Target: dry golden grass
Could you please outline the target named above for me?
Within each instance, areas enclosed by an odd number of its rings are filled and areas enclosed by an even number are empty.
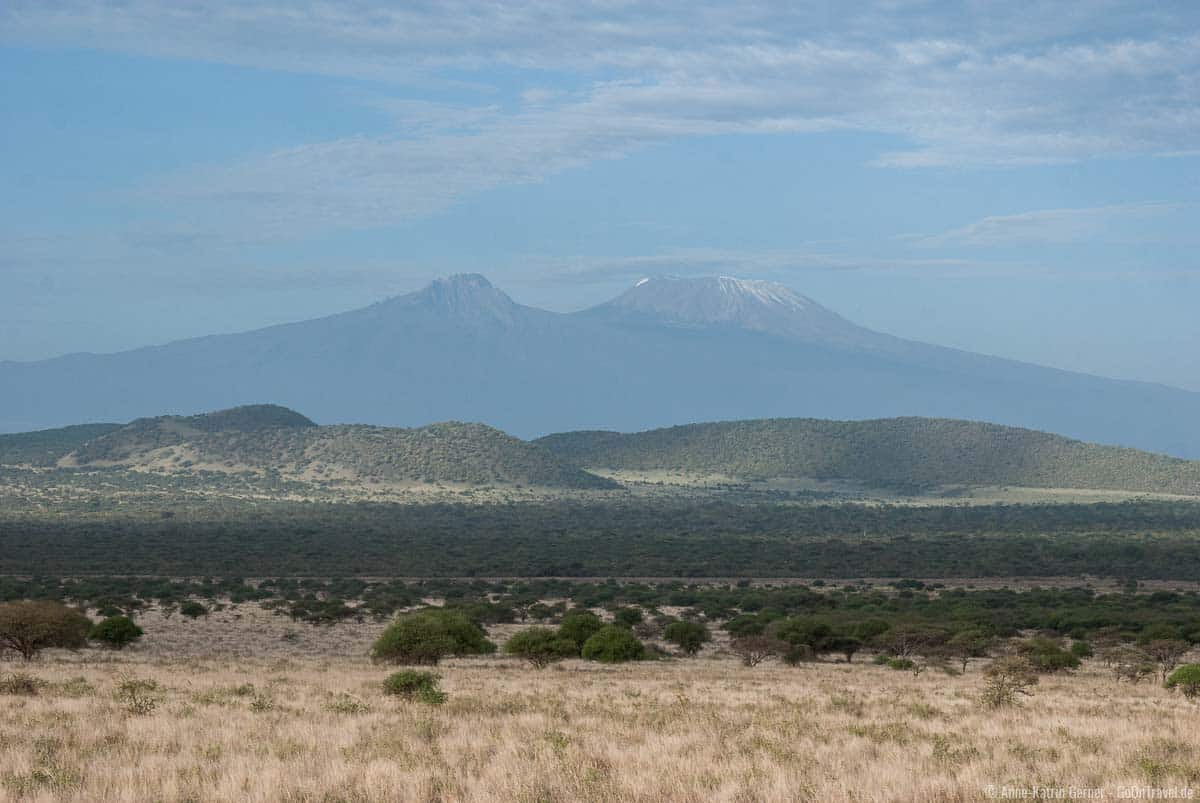
[[[362,659],[221,658],[159,659],[148,653],[92,654],[51,656],[28,668],[49,684],[36,696],[0,696],[0,800],[61,801],[662,801],[956,801],[988,799],[988,787],[1104,787],[1112,800],[1122,787],[1200,787],[1200,708],[1151,684],[1118,686],[1097,666],[1075,676],[1046,679],[1023,707],[997,713],[980,708],[978,666],[960,678],[929,671],[919,677],[870,665],[817,664],[798,669],[772,663],[749,669],[723,657],[609,667],[572,662],[540,672],[501,658],[452,661],[439,669],[450,700],[441,708],[384,697],[379,683],[389,670]],[[113,692],[129,676],[161,684],[161,701],[150,714],[132,714]],[[24,668],[9,662],[0,673]]]

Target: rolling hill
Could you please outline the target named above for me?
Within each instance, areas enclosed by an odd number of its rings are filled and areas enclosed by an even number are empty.
[[[100,436],[121,428],[121,424],[85,424],[32,432],[0,435],[0,465],[16,466],[25,465],[40,467],[52,467],[68,454]]]
[[[629,434],[610,432],[575,432],[552,435],[534,441],[568,462],[595,469],[672,470],[746,477],[848,479],[883,485],[918,486],[960,485],[1123,490],[1200,496],[1200,463],[1129,449],[1091,444],[1038,431],[959,420],[909,418],[862,421],[837,421],[806,419],[774,419],[696,424]]]
[[[170,416],[142,419],[102,433],[63,455],[57,464],[66,468],[105,468],[169,474],[195,474],[203,472],[262,474],[299,481],[408,484],[521,485],[576,489],[618,488],[616,484],[569,465],[545,450],[482,424],[447,422],[411,429],[350,425],[320,427],[298,413],[274,405],[258,405],[187,417]]]
[[[581,312],[562,314],[521,305],[477,274],[437,280],[422,290],[343,314],[239,334],[207,337],[115,354],[76,354],[39,362],[0,364],[0,431],[22,431],[90,421],[124,421],[169,411],[182,414],[240,406],[266,398],[306,412],[322,424],[353,422],[409,427],[445,420],[483,421],[522,438],[579,429],[634,431],[686,422],[802,416],[840,420],[916,416],[990,421],[1190,458],[1200,458],[1200,394],[1150,384],[1099,378],[904,340],[860,327],[797,292],[777,284],[725,277],[644,280],[613,300]]]

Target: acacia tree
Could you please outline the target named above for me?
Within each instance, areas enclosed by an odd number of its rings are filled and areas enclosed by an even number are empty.
[[[730,644],[731,650],[740,657],[745,666],[753,667],[769,658],[783,653],[787,648],[787,643],[773,637],[761,635],[751,635],[734,639]]]
[[[25,661],[32,660],[41,649],[54,647],[72,649],[78,649],[86,646],[88,634],[92,626],[91,620],[81,612],[57,602],[45,601],[21,601],[0,604],[0,650],[12,650],[21,655]]]
[[[987,707],[996,708],[1016,705],[1020,695],[1030,695],[1032,687],[1039,682],[1038,674],[1029,660],[1019,656],[1007,656],[993,661],[984,671],[986,679],[982,699]]]
[[[1185,654],[1190,650],[1191,646],[1188,642],[1178,639],[1155,639],[1146,644],[1144,648],[1145,653],[1157,663],[1161,681],[1165,683],[1168,677]]]

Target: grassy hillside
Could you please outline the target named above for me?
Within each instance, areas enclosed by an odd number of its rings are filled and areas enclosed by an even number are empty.
[[[64,464],[85,467],[121,467],[170,473],[207,471],[267,473],[306,481],[371,481],[385,483],[459,483],[471,485],[516,484],[566,488],[616,488],[616,484],[576,468],[543,449],[485,425],[451,422],[410,429],[363,426],[319,426],[284,408],[241,408],[207,416],[143,419],[84,444],[68,457]]]
[[[662,469],[720,473],[745,477],[802,477],[852,479],[891,486],[976,485],[1108,489],[1200,495],[1200,462],[1176,459],[1130,449],[1090,444],[1046,433],[982,423],[944,419],[898,418],[863,421],[833,421],[809,419],[772,419],[687,425],[632,434],[605,432],[576,432],[553,435],[534,441],[568,461],[586,467],[637,470]]]
[[[121,424],[88,424],[26,433],[0,435],[0,465],[29,465],[42,467],[52,466],[65,456],[88,442],[108,433],[121,428]]]

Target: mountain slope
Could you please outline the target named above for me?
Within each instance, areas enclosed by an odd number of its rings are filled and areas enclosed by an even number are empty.
[[[959,420],[899,418],[867,421],[836,421],[805,419],[775,419],[697,424],[630,434],[607,432],[578,432],[550,435],[535,442],[569,462],[591,468],[624,469],[669,469],[747,477],[849,479],[888,485],[997,485],[1046,488],[1110,489],[1200,496],[1200,463],[1128,449],[1091,444],[1037,431]]]
[[[32,429],[85,421],[126,420],[171,411],[185,413],[242,405],[266,398],[306,411],[321,423],[365,421],[408,427],[446,419],[484,421],[522,438],[577,429],[639,430],[682,422],[801,416],[843,419],[917,416],[983,420],[1200,459],[1200,395],[1150,384],[1103,379],[908,341],[864,329],[781,285],[725,278],[644,280],[617,299],[580,313],[558,314],[518,304],[479,275],[440,279],[423,290],[340,315],[234,335],[201,338],[111,355],[73,355],[37,363],[0,363],[0,431]]]
[[[120,428],[121,424],[85,424],[32,432],[0,435],[0,466],[6,465],[10,466],[27,465],[39,467],[52,467],[68,454],[94,439]]]
[[[370,426],[317,426],[303,416],[281,407],[256,406],[191,417],[165,417],[141,419],[82,445],[59,462],[69,468],[117,468],[173,474],[206,471],[269,474],[295,480],[397,483],[515,484],[578,489],[618,487],[613,483],[569,465],[541,448],[484,425],[453,422],[436,424],[412,430]]]

